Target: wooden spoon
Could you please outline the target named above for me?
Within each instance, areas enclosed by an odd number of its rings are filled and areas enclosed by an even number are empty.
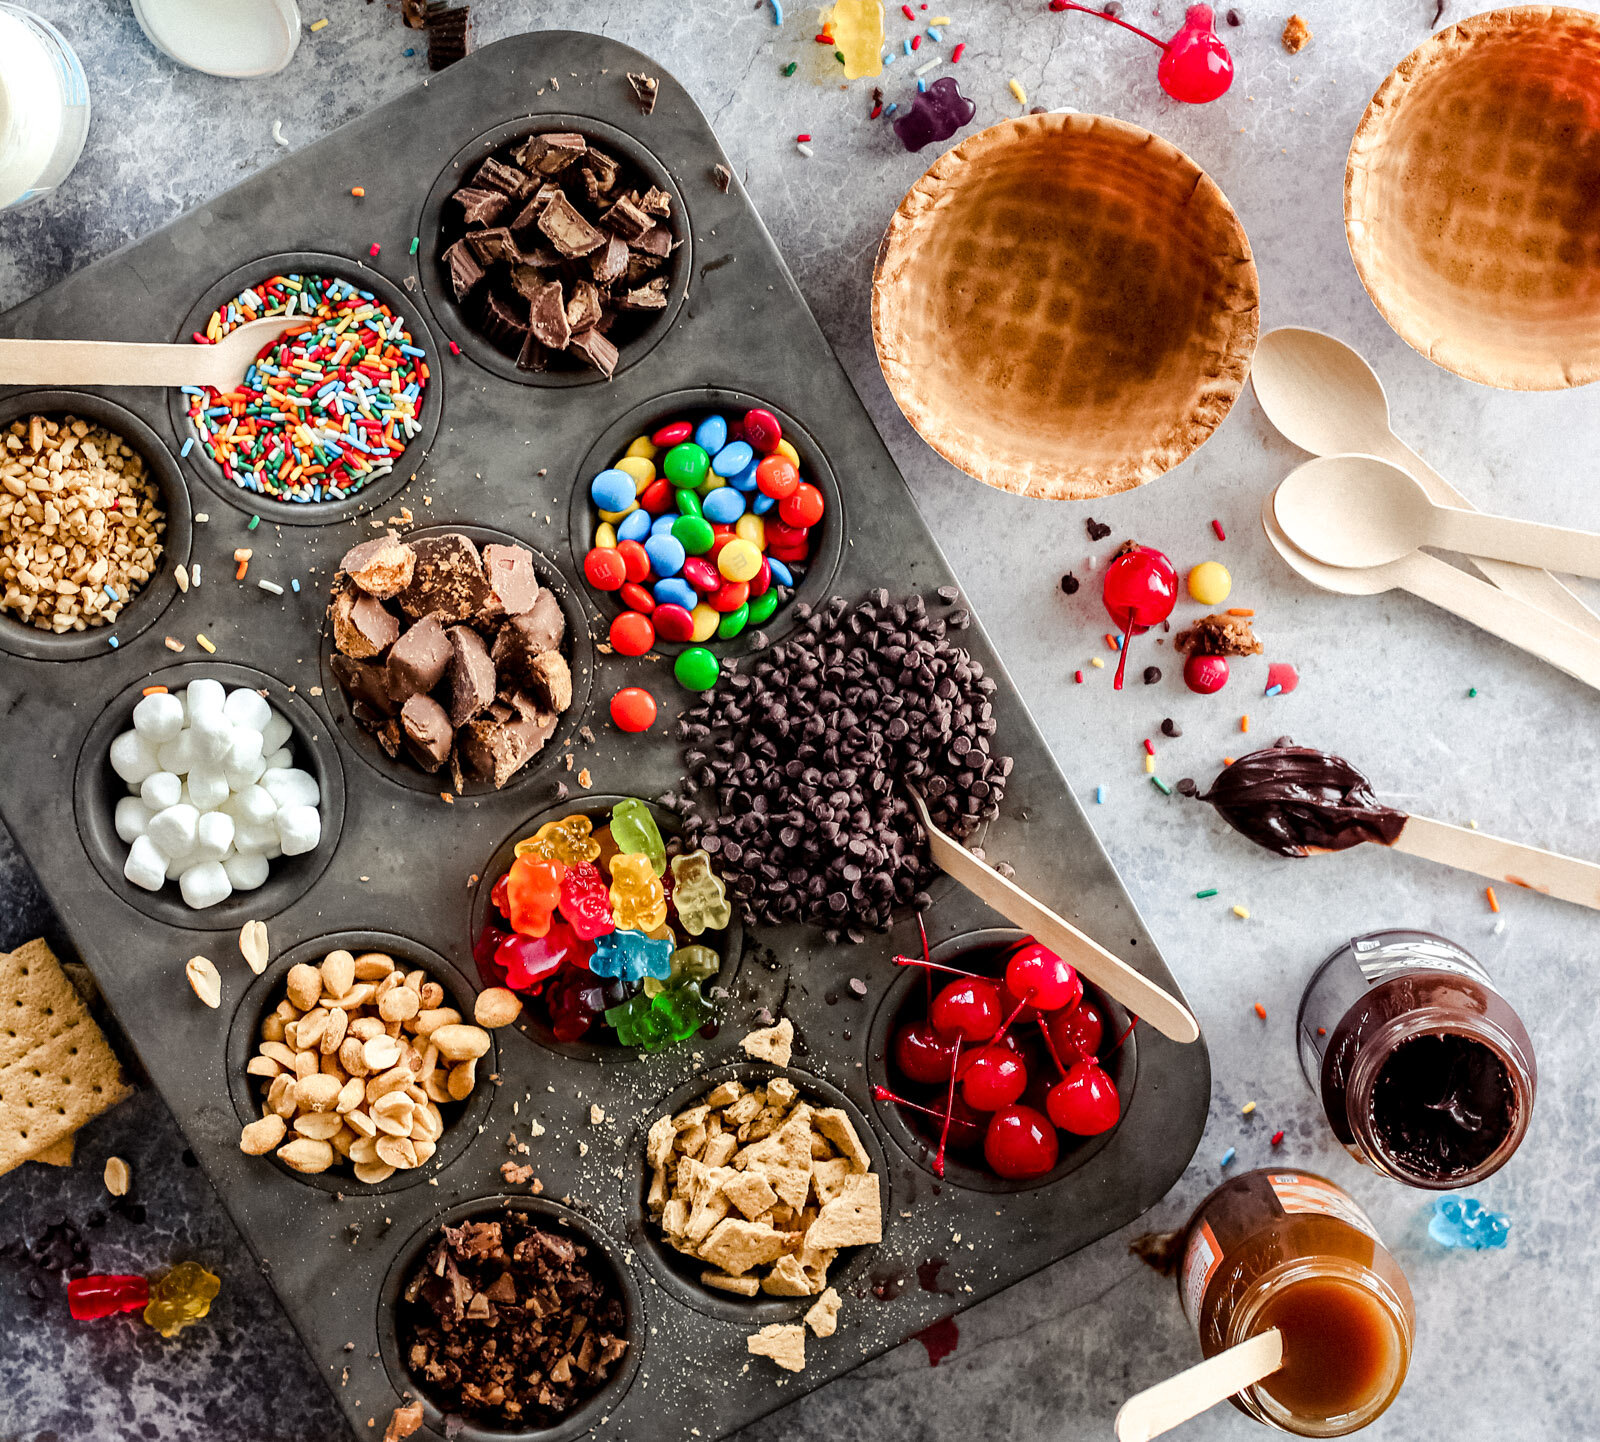
[[[1319,457],[1354,452],[1376,455],[1397,464],[1421,484],[1436,504],[1473,510],[1471,502],[1394,433],[1382,381],[1364,357],[1346,343],[1320,331],[1284,326],[1261,337],[1252,361],[1251,382],[1258,401],[1271,423],[1293,444]],[[1472,565],[1501,589],[1567,623],[1600,638],[1600,618],[1550,572],[1472,556]]]
[[[1280,1369],[1283,1361],[1282,1334],[1277,1328],[1271,1328],[1131,1397],[1120,1409],[1114,1422],[1117,1442],[1147,1442],[1229,1398]]]
[[[194,343],[162,344],[66,340],[0,339],[0,384],[47,386],[105,386],[150,387],[208,386],[224,393],[237,387],[254,359],[292,326],[308,326],[309,318],[280,314],[245,323],[211,346]]]
[[[1069,962],[1088,980],[1171,1040],[1186,1044],[1199,1039],[1199,1028],[1193,1016],[1180,1001],[1138,972],[973,855],[933,824],[921,794],[910,787],[906,788],[926,832],[934,862],[1001,915]]]
[[[1416,552],[1386,566],[1352,569],[1324,565],[1296,548],[1278,525],[1273,512],[1274,497],[1270,492],[1261,505],[1261,521],[1268,538],[1283,560],[1308,582],[1322,589],[1345,595],[1374,595],[1400,588],[1467,620],[1495,636],[1525,650],[1588,685],[1600,688],[1600,639],[1557,620],[1541,610],[1426,553]]]

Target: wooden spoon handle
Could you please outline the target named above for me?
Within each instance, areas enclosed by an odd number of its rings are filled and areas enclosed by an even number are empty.
[[[1600,617],[1549,571],[1482,557],[1469,557],[1475,568],[1501,590],[1600,640]],[[1409,472],[1422,486],[1436,504],[1467,510],[1475,509],[1471,501],[1404,441],[1390,433],[1389,442],[1380,453]]]
[[[1115,1429],[1118,1442],[1148,1442],[1280,1369],[1283,1358],[1282,1336],[1277,1328],[1271,1328],[1131,1397],[1116,1414]]]
[[[1456,508],[1440,508],[1434,511],[1430,538],[1423,543],[1463,553],[1591,577],[1600,576],[1600,534],[1508,517],[1494,516]]]
[[[1417,552],[1398,565],[1399,583],[1410,592],[1539,657],[1590,686],[1600,688],[1600,639],[1551,617],[1547,612],[1425,553]]]
[[[68,340],[0,339],[0,384],[170,387],[211,383],[215,361],[206,348],[189,345],[106,342]]]
[[[1494,880],[1520,886],[1600,911],[1600,865],[1414,814],[1410,816],[1393,846],[1395,850],[1441,863]]]

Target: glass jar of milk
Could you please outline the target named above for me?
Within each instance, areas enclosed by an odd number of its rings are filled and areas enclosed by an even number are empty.
[[[83,149],[91,110],[84,72],[69,44],[52,25],[26,8],[0,0],[0,210],[21,206],[54,190],[69,174]]]

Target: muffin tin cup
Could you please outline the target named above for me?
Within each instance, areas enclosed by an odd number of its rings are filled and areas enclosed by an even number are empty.
[[[397,1393],[418,1396],[424,1404],[424,1424],[436,1434],[466,1442],[569,1442],[596,1427],[621,1401],[633,1383],[646,1345],[648,1329],[642,1296],[620,1248],[598,1224],[557,1202],[537,1197],[498,1194],[467,1201],[437,1215],[406,1241],[384,1279],[378,1301],[378,1339],[383,1365]],[[538,1224],[563,1232],[587,1248],[586,1262],[598,1271],[603,1269],[624,1304],[627,1351],[606,1383],[552,1428],[493,1429],[469,1423],[459,1427],[459,1416],[447,1427],[446,1416],[430,1397],[426,1382],[412,1374],[403,1362],[399,1312],[403,1292],[410,1275],[442,1228],[476,1220],[491,1220],[504,1211],[520,1211],[538,1220]]]
[[[1077,1138],[1057,1129],[1060,1154],[1056,1167],[1037,1177],[1013,1180],[998,1176],[981,1161],[981,1153],[947,1150],[944,1177],[939,1177],[932,1166],[938,1145],[912,1126],[897,1103],[873,1097],[873,1110],[892,1142],[908,1159],[944,1185],[983,1193],[1016,1194],[1047,1188],[1068,1178],[1110,1144],[1118,1126],[1096,1136]],[[893,1035],[924,982],[921,966],[907,966],[881,999],[871,1024],[868,1067],[873,1071],[872,1081],[899,1091],[916,1084],[901,1081],[890,1070],[888,1061]],[[1130,1033],[1112,1058],[1103,1058],[1104,1046],[1122,1034],[1132,1019],[1123,1007],[1086,983],[1086,996],[1094,1001],[1105,1020],[1102,1062],[1118,1089],[1124,1120],[1132,1105],[1138,1074],[1137,1029]],[[960,957],[973,951],[1014,944],[1025,940],[1029,934],[1014,928],[993,928],[961,934],[929,949],[932,962],[958,966]],[[934,992],[948,977],[935,972]],[[1032,1105],[1025,1093],[1023,1104]]]
[[[815,608],[829,596],[839,569],[847,523],[845,502],[826,452],[801,423],[777,404],[747,392],[709,384],[662,395],[628,412],[607,428],[591,448],[573,481],[568,533],[575,570],[581,573],[582,559],[590,549],[599,519],[588,488],[598,473],[613,466],[632,441],[685,414],[723,413],[736,419],[755,406],[769,410],[778,419],[784,436],[800,454],[803,476],[823,493],[826,507],[818,539],[804,575],[787,604],[762,626],[749,626],[731,642],[713,638],[703,643],[720,658],[744,656],[756,651],[754,636],[760,631],[771,643],[780,640],[796,626],[795,607],[803,602]],[[607,625],[625,610],[616,593],[600,591],[584,582],[588,601],[600,612]],[[674,656],[689,644],[656,639],[652,650]]]
[[[493,911],[492,891],[499,878],[507,872],[515,858],[515,844],[535,833],[542,824],[576,813],[590,817],[599,831],[617,802],[627,798],[622,795],[584,795],[548,807],[511,832],[496,849],[480,873],[473,896],[466,944],[469,956]],[[542,1017],[534,1014],[543,1006],[540,998],[524,998],[524,1008],[515,1025],[538,1045],[555,1054],[573,1060],[607,1064],[636,1062],[648,1055],[669,1054],[693,1047],[692,1039],[670,1045],[653,1054],[616,1043],[604,1044],[588,1041],[565,1042],[558,1040]],[[704,984],[706,992],[712,986],[729,987],[743,958],[744,933],[737,902],[728,927],[719,932],[707,931],[693,941],[712,946],[722,954],[723,966],[715,979]],[[644,798],[633,798],[645,800],[665,842],[682,833],[679,819]]]
[[[314,251],[295,251],[267,255],[235,268],[206,288],[177,329],[176,342],[193,344],[192,333],[203,332],[211,314],[245,289],[282,274],[332,276],[372,293],[395,314],[401,316],[414,344],[425,351],[430,376],[422,392],[418,434],[392,462],[393,469],[341,500],[298,504],[254,492],[232,482],[206,452],[188,414],[189,396],[179,388],[169,389],[167,401],[173,432],[183,441],[193,437],[196,443],[180,462],[222,500],[239,511],[279,524],[318,526],[345,521],[378,508],[394,497],[421,467],[436,435],[443,403],[445,365],[416,300],[362,260]]]
[[[261,670],[229,662],[195,661],[168,667],[140,678],[115,696],[91,727],[79,753],[73,783],[74,813],[81,844],[104,882],[129,906],[155,920],[184,931],[236,930],[245,920],[269,918],[294,903],[319,880],[339,844],[345,811],[345,776],[326,721],[284,683]],[[229,688],[265,689],[269,703],[292,725],[291,748],[295,766],[314,776],[320,789],[321,837],[312,852],[272,860],[267,881],[252,891],[236,891],[212,907],[196,911],[183,901],[175,878],[169,879],[158,893],[131,884],[122,874],[130,846],[115,833],[115,803],[130,792],[110,764],[111,741],[132,727],[132,709],[151,686],[164,686],[174,693],[200,678],[216,679]]]
[[[333,950],[388,953],[407,971],[420,969],[445,989],[447,1001],[470,1024],[476,991],[458,970],[431,948],[402,936],[381,931],[349,930],[304,940],[277,957],[244,991],[235,1009],[227,1038],[227,1062],[230,1097],[241,1128],[261,1118],[265,1079],[247,1074],[245,1065],[258,1051],[261,1023],[286,995],[286,979],[291,967],[303,962],[316,966]],[[499,1042],[492,1030],[490,1050],[479,1060],[477,1084],[464,1102],[442,1106],[445,1128],[428,1163],[410,1170],[398,1170],[383,1183],[369,1184],[359,1181],[343,1158],[324,1173],[299,1173],[270,1153],[249,1160],[274,1167],[284,1175],[325,1192],[365,1196],[397,1192],[428,1181],[457,1160],[488,1121],[498,1088],[488,1078],[499,1066]]]
[[[874,1174],[880,1178],[880,1200],[885,1223],[892,1212],[890,1172],[878,1133],[851,1099],[830,1083],[795,1066],[780,1068],[764,1062],[733,1062],[694,1075],[658,1102],[635,1134],[624,1161],[624,1203],[628,1220],[628,1240],[649,1270],[654,1280],[671,1296],[704,1315],[757,1329],[770,1323],[796,1322],[817,1302],[817,1296],[777,1297],[763,1294],[750,1299],[704,1286],[697,1278],[711,1265],[682,1255],[668,1244],[661,1230],[650,1217],[646,1203],[651,1174],[644,1157],[649,1124],[662,1115],[674,1115],[692,1105],[721,1082],[736,1080],[748,1086],[762,1085],[781,1075],[794,1083],[802,1097],[844,1110],[870,1157]],[[829,1270],[826,1284],[851,1299],[865,1291],[867,1273],[879,1249],[876,1245],[848,1248]]]
[[[544,114],[509,120],[479,135],[460,150],[434,180],[416,227],[426,261],[419,268],[425,301],[465,356],[500,379],[535,388],[563,389],[607,382],[607,376],[592,368],[540,371],[527,370],[485,338],[457,301],[442,257],[442,231],[450,195],[468,182],[473,171],[485,158],[513,141],[538,133],[577,132],[636,165],[650,182],[672,196],[671,226],[678,244],[671,257],[671,280],[665,308],[636,336],[620,346],[615,378],[640,361],[672,330],[688,290],[693,263],[692,227],[682,194],[668,168],[635,137],[599,119],[584,114]]]
[[[0,400],[0,432],[36,413],[55,419],[69,414],[118,434],[143,460],[158,488],[166,519],[159,567],[113,622],[59,634],[36,628],[7,611],[0,612],[0,650],[33,660],[64,661],[113,654],[112,637],[121,645],[142,634],[160,618],[177,593],[175,568],[188,563],[192,540],[192,513],[185,478],[165,441],[132,411],[91,392],[57,389],[16,391]]]
[[[508,794],[534,780],[546,778],[557,765],[564,746],[588,720],[597,662],[587,617],[577,599],[575,588],[561,568],[527,541],[506,532],[480,526],[443,524],[407,531],[402,538],[409,541],[447,534],[464,534],[480,548],[487,544],[515,545],[530,551],[541,589],[549,589],[560,602],[566,622],[564,649],[572,674],[573,700],[542,749],[497,792],[489,779],[465,776],[461,796],[475,797]],[[373,735],[354,719],[348,697],[334,676],[330,664],[335,653],[331,618],[325,614],[320,640],[320,671],[322,688],[333,715],[334,724],[344,744],[387,781],[423,794],[454,790],[448,763],[435,773],[424,772],[403,750],[400,757],[390,758]],[[324,599],[331,603],[331,591]]]

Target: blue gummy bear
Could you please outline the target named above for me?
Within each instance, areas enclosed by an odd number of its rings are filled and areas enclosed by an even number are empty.
[[[974,102],[961,94],[954,77],[947,76],[934,82],[913,98],[910,108],[892,122],[895,132],[908,151],[917,152],[931,142],[941,142],[950,138],[957,130],[971,122],[976,110]]]
[[[1492,1211],[1473,1198],[1445,1194],[1435,1199],[1428,1227],[1429,1236],[1443,1247],[1478,1250],[1502,1248],[1506,1246],[1511,1223],[1509,1216]]]
[[[637,931],[618,929],[595,939],[595,950],[589,960],[589,968],[595,975],[618,978],[630,984],[637,984],[646,976],[664,980],[670,976],[673,942],[669,939],[655,940]]]

